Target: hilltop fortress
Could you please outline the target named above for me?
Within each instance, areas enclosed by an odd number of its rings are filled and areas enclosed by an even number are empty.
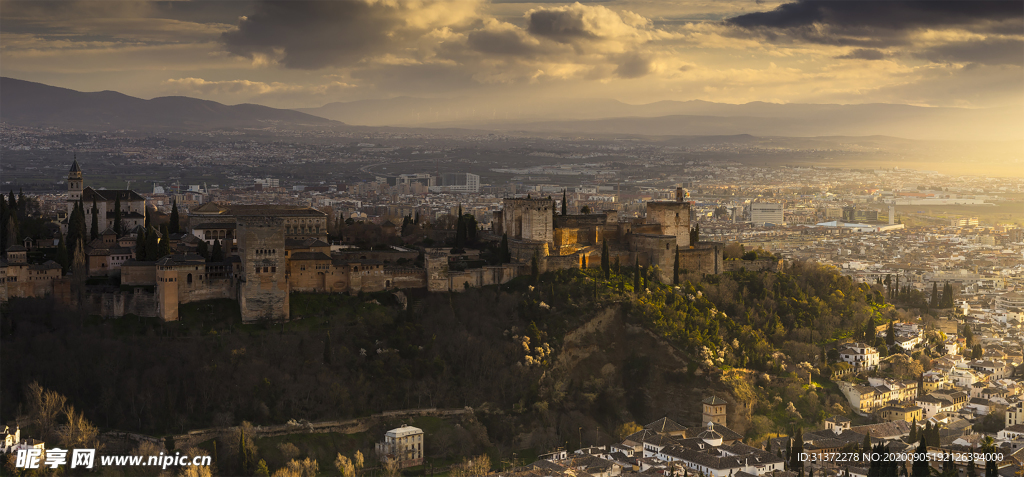
[[[177,321],[180,304],[217,298],[238,300],[243,321],[288,320],[290,292],[353,293],[416,288],[444,292],[504,283],[520,275],[531,273],[535,259],[540,272],[562,269],[600,267],[605,243],[613,265],[653,267],[662,282],[671,282],[677,254],[681,271],[716,275],[723,270],[723,245],[716,243],[690,243],[691,208],[679,188],[673,201],[647,202],[647,217],[622,221],[614,209],[595,214],[556,215],[554,199],[505,198],[502,209],[494,214],[491,233],[481,232],[484,237],[496,241],[507,235],[511,263],[455,271],[451,266],[462,256],[447,249],[424,250],[424,268],[393,265],[390,258],[414,259],[420,252],[413,250],[374,251],[362,250],[332,250],[327,239],[327,214],[311,208],[294,206],[205,204],[190,211],[188,232],[160,238],[172,242],[172,253],[154,261],[139,260],[132,245],[145,217],[141,197],[131,191],[96,191],[85,187],[81,169],[75,161],[68,176],[69,210],[78,199],[90,196],[104,202],[100,213],[112,218],[114,203],[119,203],[132,228],[118,239],[109,228],[87,245],[89,275],[121,275],[121,290],[87,293],[83,306],[103,316],[118,316],[128,313]],[[14,246],[6,251],[7,262],[0,261],[0,297],[56,295],[59,299],[70,300],[70,280],[61,276],[59,264],[28,265],[23,247]],[[194,252],[199,241],[223,243],[224,261],[212,262]]]

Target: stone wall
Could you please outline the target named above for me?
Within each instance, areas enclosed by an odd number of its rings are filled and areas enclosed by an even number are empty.
[[[530,264],[535,253],[542,259],[550,254],[549,243],[545,242],[521,240],[517,240],[509,239],[509,246],[510,254],[513,260],[521,261]]]
[[[384,268],[385,284],[385,288],[396,288],[400,289],[409,288],[422,288],[427,287],[427,274],[425,270],[416,268]]]
[[[96,314],[106,318],[115,318],[130,314],[145,317],[158,317],[157,306],[157,297],[155,292],[150,292],[139,288],[132,291],[123,291],[89,295],[86,301],[87,308],[89,314]]]
[[[121,281],[122,285],[135,286],[152,286],[156,284],[156,261],[151,262],[131,262],[127,264],[123,264],[121,270]]]
[[[724,271],[736,271],[740,270],[755,271],[763,271],[780,272],[783,268],[783,260],[779,259],[741,260],[729,259],[731,260],[724,260]]]
[[[724,246],[720,243],[708,243],[702,242],[694,248],[681,248],[679,251],[680,273],[686,272],[706,274],[718,274],[724,272],[723,257],[723,252]]]
[[[379,422],[397,419],[404,419],[423,416],[432,416],[444,418],[460,416],[474,413],[471,407],[451,409],[439,409],[433,408],[387,411],[367,417],[355,419],[334,421],[307,422],[303,421],[291,421],[287,424],[270,426],[254,426],[255,438],[273,437],[296,434],[319,433],[334,433],[349,434],[367,431]],[[184,434],[175,435],[171,436],[174,450],[182,450],[225,434],[232,434],[238,431],[238,427],[198,429]]]

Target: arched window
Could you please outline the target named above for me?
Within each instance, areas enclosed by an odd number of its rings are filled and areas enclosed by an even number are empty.
[[[191,273],[188,273],[186,279],[187,277],[187,284],[192,284],[193,280],[193,277]]]

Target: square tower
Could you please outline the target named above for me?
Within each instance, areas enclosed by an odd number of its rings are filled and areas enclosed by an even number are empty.
[[[237,225],[238,254],[241,259],[241,272],[238,277],[238,299],[243,322],[263,320],[280,321],[289,319],[289,297],[290,287],[286,276],[285,243],[285,223],[283,217],[252,214],[237,216]]]
[[[727,402],[724,400],[716,396],[711,396],[702,401],[703,412],[702,413],[702,424],[707,426],[708,422],[725,426],[726,426],[726,410]]]

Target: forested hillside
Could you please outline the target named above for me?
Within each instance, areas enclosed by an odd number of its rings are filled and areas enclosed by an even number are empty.
[[[625,424],[649,422],[666,415],[687,425],[699,425],[699,399],[713,393],[730,401],[730,427],[755,439],[795,424],[814,424],[846,404],[819,375],[826,366],[825,350],[836,340],[885,321],[893,312],[877,286],[857,285],[835,271],[812,264],[794,264],[781,273],[739,272],[676,285],[657,283],[648,270],[575,270],[519,278],[507,285],[447,294],[408,291],[408,307],[389,293],[356,296],[292,294],[292,323],[241,325],[233,302],[204,302],[183,307],[184,321],[169,324],[138,316],[109,320],[80,315],[49,300],[14,299],[2,311],[2,420],[28,411],[24,392],[32,381],[63,394],[98,427],[164,435],[200,428],[240,424],[280,424],[292,419],[323,420],[367,415],[384,410],[425,407],[473,407],[486,432],[465,446],[428,441],[428,452],[443,455],[472,455],[482,446],[536,450],[609,441]]]

